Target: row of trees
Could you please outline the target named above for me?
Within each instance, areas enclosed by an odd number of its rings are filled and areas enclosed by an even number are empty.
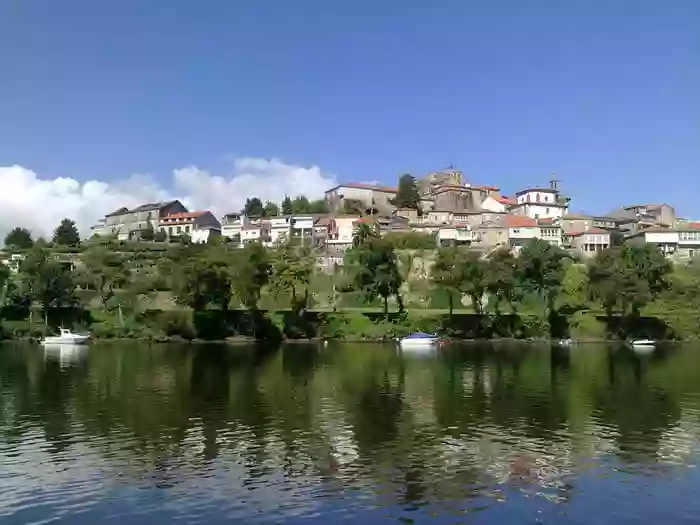
[[[76,246],[80,244],[80,236],[78,230],[74,221],[65,217],[54,231],[51,242],[55,245],[60,246]],[[35,241],[30,231],[26,228],[16,227],[7,234],[4,240],[4,246],[16,249],[28,249],[37,244],[41,246],[47,246],[48,242],[44,239],[40,238]]]
[[[328,209],[325,200],[322,199],[310,201],[304,196],[298,196],[292,200],[289,196],[286,196],[280,205],[270,201],[264,203],[257,197],[248,198],[242,210],[243,214],[250,217],[272,217],[282,215],[293,215],[316,214],[327,213]]]
[[[289,243],[269,249],[255,243],[240,249],[221,244],[166,246],[158,253],[145,243],[140,249],[137,243],[127,251],[99,241],[86,242],[78,262],[60,261],[52,250],[38,243],[28,251],[17,275],[11,276],[6,267],[0,266],[0,306],[31,310],[31,305],[38,305],[45,315],[51,309],[81,306],[113,312],[121,325],[141,308],[145,299],[167,290],[177,302],[196,311],[211,309],[227,310],[235,306],[257,311],[262,292],[276,296],[298,313],[310,307],[310,286],[317,271],[318,256],[311,247]],[[607,314],[640,315],[642,308],[668,291],[672,282],[672,266],[658,250],[650,246],[623,245],[603,251],[585,265],[573,261],[568,253],[542,240],[535,240],[522,247],[517,255],[505,248],[496,250],[486,256],[459,248],[439,248],[429,273],[431,283],[448,298],[450,313],[467,295],[475,312],[482,313],[488,308],[498,317],[504,309],[516,314],[521,307],[535,305],[544,317],[556,312],[567,313],[567,288],[574,288],[594,309],[597,303]],[[402,290],[410,271],[406,264],[400,264],[395,243],[389,238],[380,236],[372,223],[360,223],[356,229],[352,249],[347,252],[343,269],[334,275],[334,292],[353,292],[369,303],[380,301],[387,313],[392,298],[400,311],[404,308]],[[700,278],[681,288],[687,301],[700,301]],[[566,283],[571,275],[580,275],[573,283]]]

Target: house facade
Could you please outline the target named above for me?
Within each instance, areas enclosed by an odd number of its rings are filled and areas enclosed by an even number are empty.
[[[150,229],[157,232],[161,217],[178,213],[185,213],[189,210],[179,201],[175,200],[170,202],[147,203],[132,209],[123,207],[107,215],[91,228],[93,235],[105,236],[116,235],[119,240],[127,240],[138,237],[143,230]]]
[[[180,212],[162,216],[159,221],[158,229],[166,235],[169,239],[173,237],[184,235],[189,236],[192,242],[197,243],[207,242],[209,238],[221,234],[221,224],[217,218],[209,211],[197,211],[193,212]]]
[[[396,196],[396,188],[370,185],[358,183],[347,183],[349,184],[340,185],[333,187],[325,192],[325,198],[329,212],[333,214],[341,213],[345,210],[345,201],[355,201],[362,204],[364,210],[370,211],[374,209],[377,213],[389,215],[395,208],[391,202]]]
[[[661,252],[669,258],[679,262],[686,261],[700,256],[700,224],[696,223],[690,223],[674,229],[654,228],[647,229],[634,234],[628,237],[628,242],[641,242],[657,246]]]

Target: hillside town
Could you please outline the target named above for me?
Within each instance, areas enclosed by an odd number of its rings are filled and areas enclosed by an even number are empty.
[[[167,239],[186,235],[195,243],[206,242],[211,236],[223,236],[236,245],[257,242],[270,246],[292,237],[316,247],[328,257],[339,258],[352,245],[353,233],[360,222],[372,222],[381,234],[414,232],[432,235],[437,246],[462,245],[486,253],[504,245],[516,250],[530,239],[538,238],[585,256],[590,256],[618,242],[646,243],[656,245],[670,258],[677,261],[687,260],[700,253],[700,223],[677,217],[673,206],[664,203],[624,205],[603,215],[572,211],[570,198],[563,193],[555,175],[545,184],[524,188],[512,195],[503,195],[497,186],[471,184],[457,168],[430,173],[414,182],[419,194],[419,205],[412,207],[396,206],[397,188],[359,183],[340,184],[325,191],[325,213],[260,216],[245,215],[244,210],[233,211],[218,219],[208,210],[189,211],[180,201],[148,203],[132,209],[122,208],[108,214],[91,228],[94,235],[116,235],[119,240],[138,239],[144,230],[150,229]]]

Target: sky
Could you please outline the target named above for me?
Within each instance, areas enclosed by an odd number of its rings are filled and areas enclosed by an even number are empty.
[[[602,214],[622,204],[667,201],[683,216],[700,217],[696,199],[700,169],[700,0],[527,0],[442,0],[435,2],[412,0],[170,0],[166,1],[0,0],[0,234],[19,224],[45,235],[66,215],[75,219],[84,232],[98,217],[121,206],[164,198],[180,198],[192,208],[209,208],[218,214],[237,210],[251,196],[280,201],[285,194],[317,197],[338,181],[395,183],[402,172],[418,176],[453,165],[464,171],[467,182],[500,186],[505,195],[526,187],[546,184],[554,171],[572,202],[572,209]]]

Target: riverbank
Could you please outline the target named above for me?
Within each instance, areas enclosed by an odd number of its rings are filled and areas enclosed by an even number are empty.
[[[393,340],[416,331],[437,333],[448,339],[463,340],[552,340],[567,338],[582,342],[613,341],[641,337],[672,341],[700,339],[700,327],[697,317],[689,313],[682,315],[629,317],[606,316],[590,311],[577,311],[567,315],[554,315],[547,319],[528,313],[502,315],[412,311],[385,315],[379,312],[352,312],[233,310],[228,311],[210,310],[195,312],[188,310],[165,311],[151,310],[131,318],[120,318],[100,310],[66,309],[48,312],[46,326],[42,315],[32,315],[33,320],[5,318],[0,323],[0,335],[5,339],[40,339],[60,325],[91,333],[96,340],[137,340],[158,342],[213,341],[233,343],[330,340],[356,342]]]

